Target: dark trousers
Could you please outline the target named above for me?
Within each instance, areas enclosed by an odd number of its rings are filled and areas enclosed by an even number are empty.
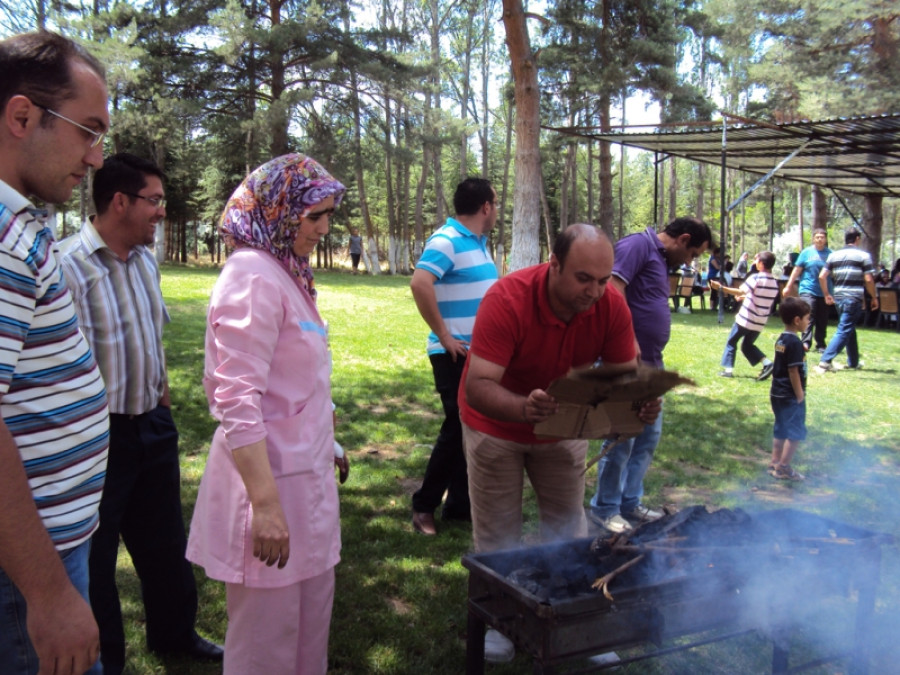
[[[193,638],[198,599],[195,581],[190,563],[185,559],[186,537],[181,505],[178,433],[169,409],[160,406],[147,413],[135,416],[110,414],[110,449],[105,485],[99,509],[100,525],[92,540],[89,564],[91,605],[100,630],[102,660],[105,675],[117,675],[123,671],[125,659],[125,641],[120,603],[115,581],[116,564],[120,533],[140,580],[146,619],[147,647],[156,651],[177,650],[188,646]]]
[[[808,351],[811,348],[814,340],[816,349],[825,349],[826,345],[826,333],[829,315],[829,308],[825,301],[824,297],[819,297],[807,294],[804,294],[799,296],[811,307],[811,319],[809,324],[801,339]]]
[[[453,361],[450,355],[443,353],[429,356],[432,365],[436,389],[441,398],[445,417],[428,463],[422,485],[412,498],[413,511],[432,513],[441,502],[444,492],[448,493],[442,513],[444,519],[470,520],[470,508],[466,462],[462,444],[462,432],[457,397],[465,359],[460,357]]]

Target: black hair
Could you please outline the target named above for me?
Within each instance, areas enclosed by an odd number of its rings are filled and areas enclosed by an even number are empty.
[[[782,300],[779,309],[779,315],[785,326],[791,326],[795,318],[807,316],[811,311],[809,304],[805,301],[797,297],[787,297]]]
[[[129,153],[119,153],[105,160],[102,168],[96,171],[93,181],[93,189],[92,194],[95,207],[99,215],[105,213],[115,194],[120,192],[128,195],[132,203],[136,198],[132,195],[139,193],[146,185],[146,175],[154,175],[165,181],[165,174],[157,165],[152,162]]]
[[[457,215],[475,215],[486,202],[494,203],[495,194],[490,181],[484,178],[468,177],[457,185],[453,200],[454,210]]]
[[[776,256],[770,251],[764,251],[758,254],[757,258],[763,265],[766,269],[771,271],[774,267],[776,260]]]
[[[43,30],[19,35],[0,41],[0,110],[4,110],[11,98],[17,95],[27,96],[34,104],[47,108],[57,108],[62,101],[74,98],[78,93],[74,87],[71,69],[72,62],[78,60],[90,67],[105,83],[105,70],[102,64],[81,46],[58,34]],[[42,124],[50,120],[51,116],[46,110],[42,119]]]
[[[855,229],[848,229],[845,233],[844,238],[845,244],[851,244],[856,242],[861,236],[859,231]]]
[[[677,238],[685,234],[689,234],[690,238],[688,246],[692,248],[697,248],[708,242],[712,243],[712,234],[708,225],[701,220],[691,217],[680,217],[674,219],[665,226],[663,233],[673,238]]]

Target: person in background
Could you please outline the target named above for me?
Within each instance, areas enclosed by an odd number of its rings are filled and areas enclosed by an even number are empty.
[[[362,239],[357,228],[355,227],[350,227],[349,252],[351,257],[352,267],[352,273],[357,275],[362,252]]]
[[[487,244],[487,236],[497,219],[496,194],[488,179],[468,178],[458,185],[454,197],[455,218],[451,218],[428,239],[411,281],[411,290],[420,314],[431,329],[427,346],[436,389],[442,400],[444,420],[431,454],[422,484],[412,497],[412,524],[417,533],[436,535],[434,512],[447,492],[447,499],[442,511],[442,520],[471,520],[466,465],[457,399],[460,379],[464,368],[476,312],[483,296],[498,278]]]
[[[802,335],[802,342],[807,350],[811,349],[814,339],[817,353],[825,351],[829,310],[820,286],[818,278],[827,258],[832,252],[827,245],[827,231],[819,227],[813,231],[813,244],[800,252],[790,276],[783,290],[783,296],[787,297],[793,293],[795,285],[800,298],[811,307],[811,319]]]
[[[799,444],[806,439],[806,400],[805,396],[807,379],[806,349],[796,334],[804,332],[810,321],[810,307],[803,299],[788,297],[783,300],[779,312],[785,329],[775,343],[775,356],[770,401],[775,420],[773,434],[772,458],[769,467],[771,475],[778,479],[797,481],[804,479],[803,475],[793,469],[791,463]]]
[[[860,368],[859,352],[856,326],[863,311],[864,294],[867,290],[871,298],[871,310],[878,310],[878,298],[874,283],[874,268],[870,255],[858,247],[861,232],[851,228],[845,234],[845,247],[829,255],[819,276],[819,281],[826,304],[836,306],[839,313],[839,322],[834,336],[827,346],[816,368],[818,373],[829,372],[842,367],[836,368],[831,362],[846,346],[847,354],[847,369],[854,370]],[[833,296],[829,290],[828,283],[830,277],[833,281]]]
[[[211,577],[225,582],[228,617],[224,663],[224,675],[260,675],[291,673],[322,675],[327,671],[328,640],[335,585],[335,567],[340,558],[340,525],[335,463],[346,473],[348,459],[336,450],[330,380],[330,362],[326,327],[315,305],[316,293],[308,256],[329,231],[329,221],[346,188],[313,159],[291,153],[269,161],[250,173],[230,197],[219,225],[227,245],[233,249],[213,289],[207,319],[204,384],[211,412],[219,423],[211,445],[192,520],[187,555]]]
[[[745,279],[748,273],[749,262],[749,255],[747,252],[743,252],[740,257],[735,270],[735,276],[741,280]]]
[[[663,368],[663,351],[670,337],[671,317],[668,307],[668,268],[691,263],[706,251],[712,238],[709,226],[694,217],[675,218],[658,234],[653,228],[621,238],[615,245],[615,257],[610,284],[625,296],[631,314],[641,361],[650,367]],[[590,502],[589,517],[610,532],[623,532],[632,528],[632,523],[661,517],[662,513],[642,505],[643,478],[649,468],[661,434],[663,417],[661,412],[654,422],[646,426],[640,435],[617,443],[599,462],[596,491]]]
[[[172,414],[162,335],[169,318],[160,290],[160,272],[152,249],[157,224],[165,217],[164,174],[155,164],[131,154],[121,153],[109,158],[93,178],[92,193],[97,215],[84,223],[80,231],[61,242],[62,265],[82,329],[95,354],[108,391],[110,411],[110,444],[106,483],[100,505],[100,525],[92,540],[90,559],[90,601],[100,629],[103,675],[119,675],[125,669],[126,645],[121,608],[115,580],[120,534],[141,584],[148,649],[163,655],[181,655],[200,660],[222,660],[222,648],[196,634],[197,590],[191,565],[185,558],[186,537],[182,511],[178,434]]]
[[[716,287],[714,288],[713,282],[718,282],[721,270],[720,251],[720,247],[715,247],[712,251],[708,264],[707,277],[707,282],[710,288],[710,305],[712,310],[716,311],[718,307],[719,293]]]
[[[756,379],[761,382],[772,374],[773,364],[755,344],[768,319],[773,304],[778,294],[778,283],[771,273],[775,263],[775,255],[767,250],[757,255],[755,263],[757,274],[751,276],[738,288],[725,287],[716,282],[711,283],[724,293],[736,296],[742,304],[727,340],[721,363],[723,370],[718,374],[723,377],[733,377],[733,369],[738,341],[742,342],[741,351],[753,367],[761,361],[763,366]]]
[[[631,316],[624,298],[615,288],[607,288],[613,270],[613,246],[599,228],[585,224],[571,225],[556,237],[549,263],[528,267],[505,276],[488,290],[478,312],[460,389],[459,400],[469,478],[475,551],[484,552],[518,545],[522,531],[523,473],[527,473],[537,497],[542,542],[586,535],[583,473],[588,444],[586,440],[551,440],[535,437],[533,426],[555,414],[559,404],[545,391],[554,379],[565,376],[572,367],[592,365],[600,359],[607,368],[624,372],[637,368],[636,345]],[[504,636],[492,628],[485,637],[485,659],[493,662],[513,659],[514,645]],[[640,418],[646,424],[654,424],[662,404],[657,398],[641,407]]]
[[[895,263],[891,271],[891,285],[896,288],[900,288],[900,258],[898,258]]]
[[[16,35],[0,42],[0,291],[0,476],[0,674],[31,675],[37,672],[64,675],[99,672],[99,630],[88,602],[88,560],[91,536],[98,526],[98,510],[106,472],[108,441],[108,408],[104,383],[89,344],[79,329],[71,295],[59,265],[53,233],[45,210],[37,208],[31,198],[50,204],[64,204],[90,169],[103,166],[102,142],[109,125],[104,67],[80,46],[52,32]]]

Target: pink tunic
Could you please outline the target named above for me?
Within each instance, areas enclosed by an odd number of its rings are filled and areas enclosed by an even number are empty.
[[[239,249],[228,259],[212,293],[207,322],[204,385],[212,414],[220,423],[214,436],[191,523],[187,559],[205,568],[208,577],[250,587],[271,588],[289,585],[321,574],[340,561],[339,508],[333,461],[333,432],[329,367],[325,326],[312,300],[272,255],[254,249]],[[265,439],[268,454],[290,530],[290,555],[286,568],[269,567],[252,556],[251,520],[252,510],[244,485],[233,459],[232,450]]]

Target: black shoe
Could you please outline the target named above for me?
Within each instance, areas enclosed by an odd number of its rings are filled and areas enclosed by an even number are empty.
[[[774,363],[771,363],[764,365],[760,373],[755,380],[759,381],[763,381],[772,375],[774,368]]]
[[[224,650],[222,646],[212,642],[200,636],[195,633],[190,643],[186,646],[181,648],[160,650],[155,650],[159,655],[165,657],[174,656],[196,660],[205,661],[218,662],[223,660]]]

